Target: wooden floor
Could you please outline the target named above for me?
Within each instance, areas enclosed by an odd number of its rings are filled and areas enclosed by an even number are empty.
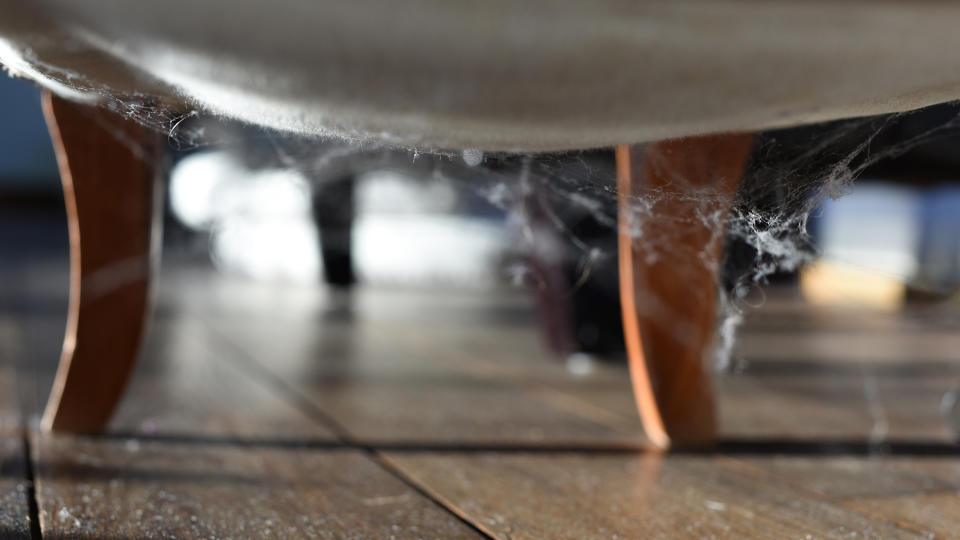
[[[173,256],[165,265],[144,359],[108,433],[98,437],[53,436],[36,431],[36,417],[52,377],[65,313],[65,256],[22,249],[27,262],[0,265],[0,538],[517,538],[960,538],[960,449],[940,410],[942,395],[960,383],[960,310],[947,308],[892,314],[815,309],[776,293],[746,323],[734,372],[720,381],[723,440],[717,452],[662,455],[645,451],[624,368],[604,363],[579,376],[543,354],[528,300],[521,295],[359,289],[350,297],[316,289],[260,285],[225,278]]]

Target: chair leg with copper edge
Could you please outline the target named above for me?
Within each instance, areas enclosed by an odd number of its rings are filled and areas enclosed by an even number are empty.
[[[726,220],[747,164],[754,136],[747,134],[729,134],[660,142],[641,146],[622,145],[616,149],[618,176],[619,222],[619,261],[624,330],[633,388],[646,434],[657,447],[710,445],[715,440],[717,430],[711,360],[718,315],[718,288],[724,252]]]
[[[44,111],[57,156],[67,212],[70,247],[70,292],[68,317],[61,359],[42,423],[45,429],[74,432],[96,432],[106,426],[121,396],[138,354],[149,310],[150,282],[159,254],[161,186],[158,169],[162,136],[105,109],[64,100],[47,93],[44,97]]]

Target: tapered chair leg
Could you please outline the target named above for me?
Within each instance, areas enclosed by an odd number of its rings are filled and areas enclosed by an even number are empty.
[[[723,256],[726,219],[745,169],[752,144],[752,136],[738,134],[691,138],[638,146],[617,147],[619,210],[619,258],[623,322],[632,381],[639,410],[648,437],[660,447],[710,444],[716,437],[716,417],[710,362],[718,314],[717,294]]]
[[[355,216],[355,203],[356,179],[351,176],[338,180],[321,182],[314,193],[312,208],[313,218],[320,236],[320,249],[324,271],[324,278],[327,284],[339,288],[347,288],[355,284],[356,278],[354,270],[352,241]]]
[[[157,209],[161,201],[158,177],[159,152],[158,135],[128,119],[104,109],[63,100],[48,93],[44,97],[44,109],[59,165],[67,213],[70,244],[70,293],[68,318],[61,359],[42,423],[45,429],[75,432],[93,432],[102,429],[109,420],[135,363],[148,314],[151,275],[158,257],[160,228]]]

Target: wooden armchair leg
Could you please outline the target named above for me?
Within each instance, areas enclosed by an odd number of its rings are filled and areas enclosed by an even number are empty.
[[[752,136],[739,134],[691,138],[638,146],[617,147],[618,189],[620,205],[619,258],[623,322],[632,381],[639,411],[649,438],[660,447],[711,444],[717,432],[710,360],[717,319],[717,288],[722,266],[726,218],[745,170],[752,143]]]
[[[101,430],[108,422],[134,365],[148,314],[151,274],[158,256],[160,226],[157,209],[161,200],[158,178],[158,135],[129,120],[107,110],[66,101],[47,93],[44,97],[44,110],[58,160],[67,211],[70,245],[70,288],[69,311],[63,349],[54,384],[42,421],[44,429],[75,432],[91,432]]]

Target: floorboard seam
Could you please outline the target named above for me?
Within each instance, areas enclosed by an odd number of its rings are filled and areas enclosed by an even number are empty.
[[[29,524],[30,536],[32,540],[42,540],[42,531],[39,519],[39,506],[36,494],[36,486],[29,433],[27,429],[22,429],[22,435],[24,467],[27,485],[27,496],[29,519]]]
[[[383,469],[397,478],[429,500],[453,516],[475,532],[484,537],[493,540],[501,540],[496,535],[481,524],[472,519],[464,512],[434,493],[404,472],[398,467],[386,456],[375,450],[369,450],[370,457]]]
[[[239,364],[246,367],[245,372],[258,384],[267,384],[268,390],[278,392],[281,398],[287,401],[332,432],[337,439],[347,448],[361,451],[383,470],[399,480],[473,531],[485,538],[493,540],[499,539],[453,506],[447,504],[428,489],[393,465],[373,446],[364,444],[353,436],[341,423],[281,377],[272,372],[254,358],[225,338],[214,328],[204,325],[224,345],[235,351]]]
[[[25,371],[19,364],[19,360],[12,365],[13,369],[15,385],[17,415],[20,426],[19,431],[21,442],[23,469],[26,486],[26,495],[28,510],[28,527],[31,540],[42,540],[43,536],[40,520],[39,502],[37,498],[36,481],[31,440],[30,417],[23,392],[25,388],[34,388],[36,372],[31,372],[30,376],[25,375]],[[19,358],[22,353],[18,348],[13,358]],[[28,378],[30,384],[24,384]]]

